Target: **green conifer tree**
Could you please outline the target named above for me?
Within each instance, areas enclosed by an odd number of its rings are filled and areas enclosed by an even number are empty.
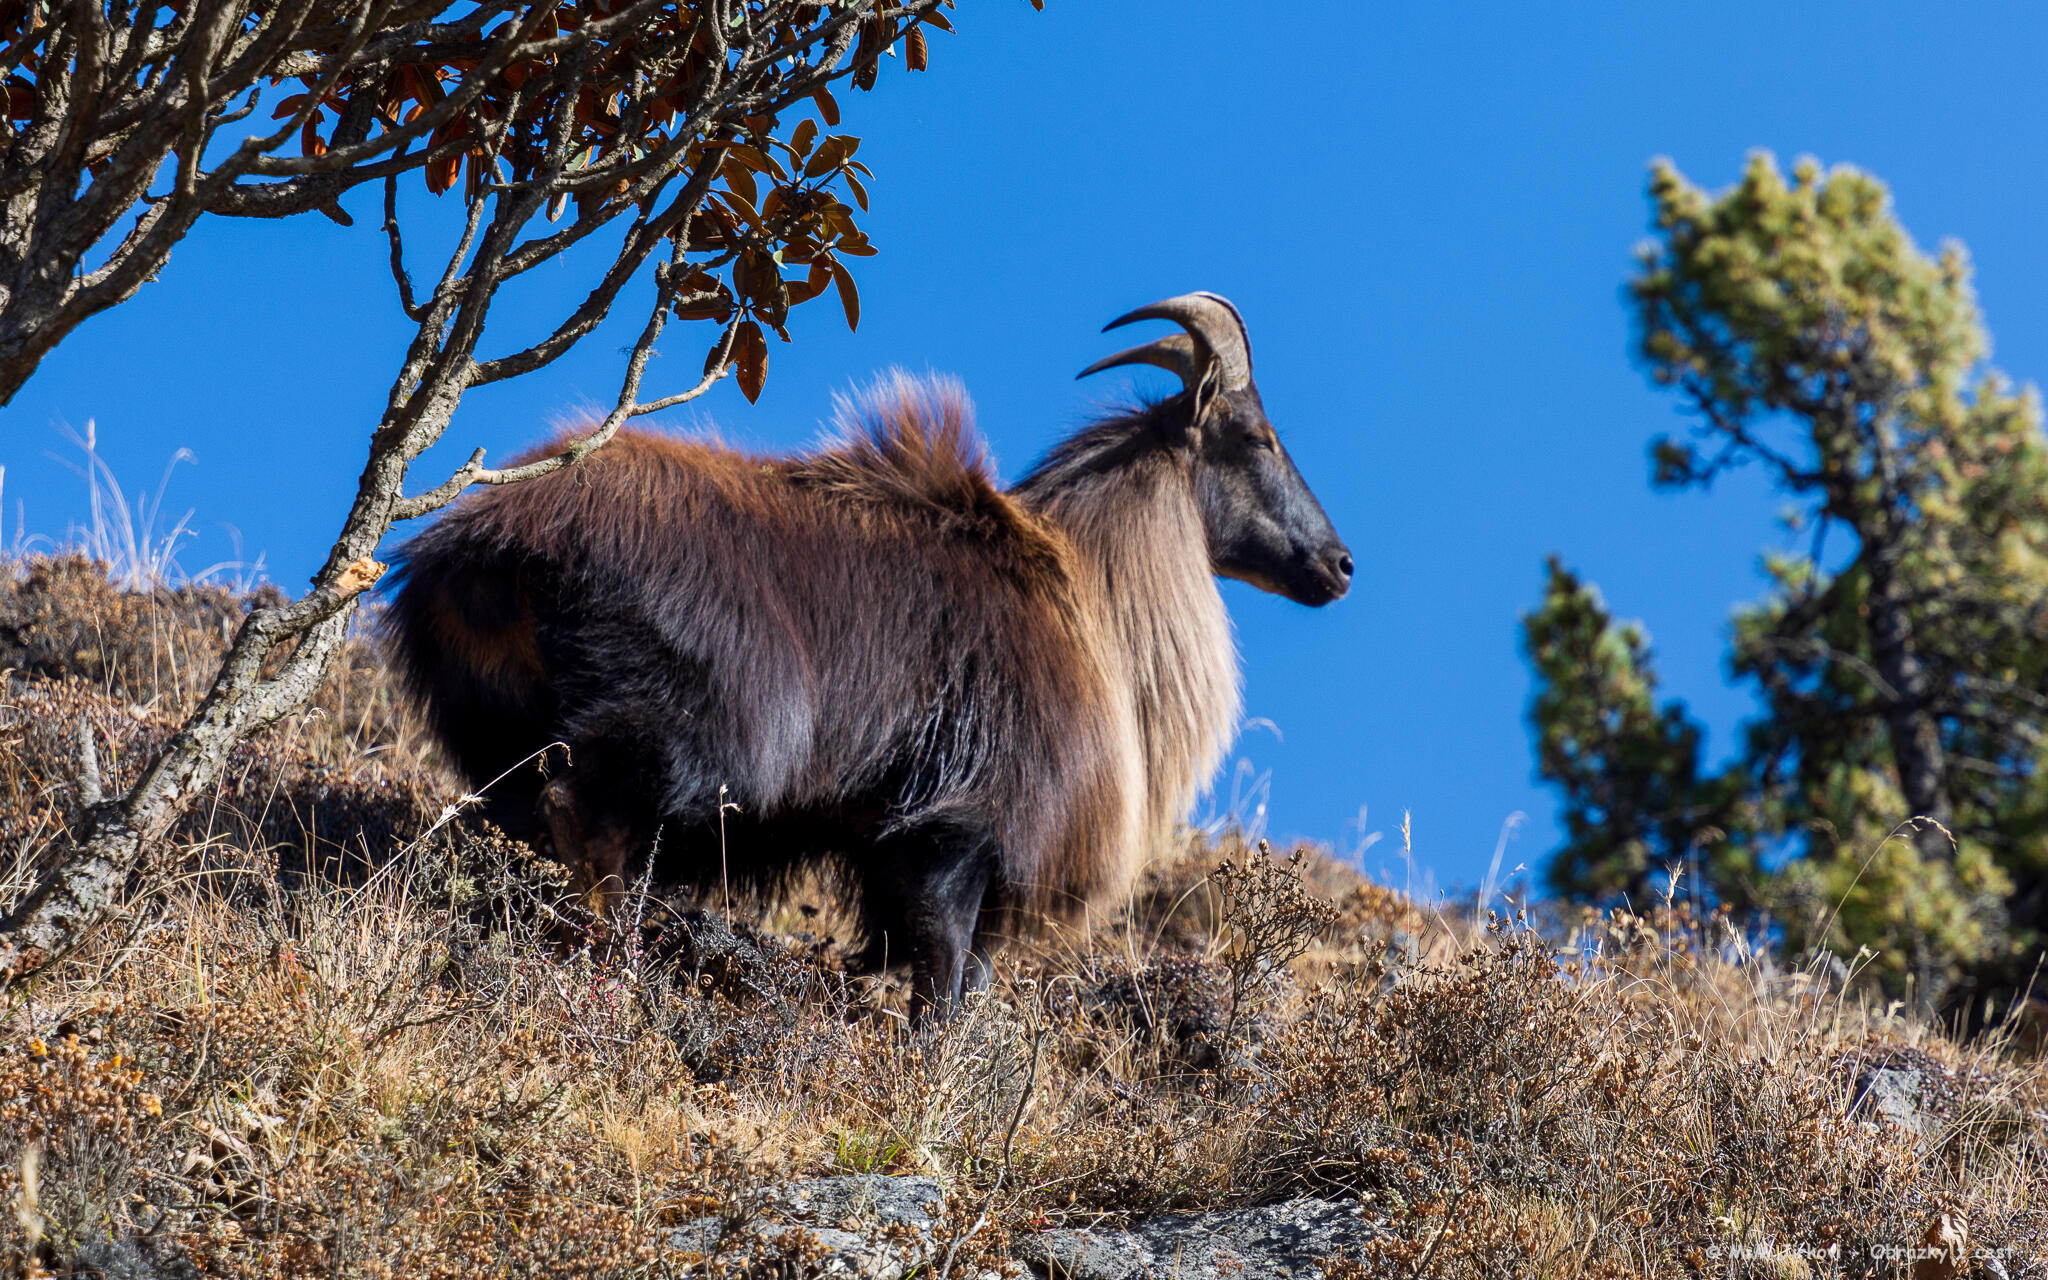
[[[1989,345],[1959,244],[1925,255],[1896,220],[1886,187],[1866,173],[1801,161],[1788,182],[1770,156],[1758,154],[1734,189],[1711,196],[1659,161],[1649,186],[1656,230],[1630,286],[1641,358],[1654,382],[1672,388],[1698,420],[1690,437],[1652,442],[1653,483],[1666,489],[1705,488],[1731,467],[1760,465],[1792,503],[1788,521],[1804,545],[1766,555],[1767,595],[1737,613],[1730,668],[1757,689],[1761,704],[1734,767],[1704,782],[1692,755],[1666,750],[1654,786],[1609,767],[1592,781],[1543,757],[1542,772],[1565,790],[1568,812],[1604,787],[1717,799],[1671,807],[1685,818],[1658,838],[1668,854],[1692,823],[1743,832],[1721,842],[1782,851],[1792,861],[1759,888],[1752,854],[1712,863],[1724,896],[1758,893],[1781,908],[1794,941],[1877,950],[1876,972],[1928,1000],[1967,983],[2019,981],[2039,942],[2048,870],[2048,452],[2038,399],[1986,367]],[[1539,657],[1534,722],[1541,745],[1583,720]],[[1598,842],[1573,831],[1559,862],[1586,865],[1604,856]],[[1529,620],[1531,654],[1556,630],[1548,602]],[[1683,725],[1682,707],[1659,714]]]
[[[1639,907],[1689,874],[1721,899],[1754,906],[1754,884],[1742,803],[1746,790],[1737,769],[1707,778],[1701,774],[1701,729],[1677,700],[1660,703],[1648,636],[1639,623],[1613,619],[1598,591],[1551,557],[1543,603],[1524,618],[1524,642],[1538,681],[1529,716],[1536,739],[1539,772],[1563,791],[1566,844],[1548,864],[1548,878],[1557,891],[1586,902],[1632,902]]]

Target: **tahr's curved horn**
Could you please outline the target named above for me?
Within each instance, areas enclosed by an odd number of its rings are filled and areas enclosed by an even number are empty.
[[[1215,360],[1218,367],[1218,390],[1239,391],[1251,384],[1252,364],[1247,327],[1236,307],[1218,294],[1202,291],[1172,297],[1126,313],[1105,326],[1105,331],[1144,319],[1167,319],[1181,325],[1204,351],[1198,351],[1198,368],[1204,353]]]
[[[1173,372],[1181,379],[1184,390],[1194,390],[1202,375],[1203,354],[1198,350],[1196,341],[1185,334],[1174,334],[1151,343],[1127,349],[1098,361],[1081,371],[1077,378],[1085,377],[1114,367],[1136,364],[1147,364]]]

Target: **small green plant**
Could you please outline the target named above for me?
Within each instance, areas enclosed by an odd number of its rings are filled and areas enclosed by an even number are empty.
[[[836,1134],[834,1162],[835,1167],[856,1174],[876,1174],[886,1172],[896,1165],[907,1150],[901,1135],[854,1128],[843,1128]]]

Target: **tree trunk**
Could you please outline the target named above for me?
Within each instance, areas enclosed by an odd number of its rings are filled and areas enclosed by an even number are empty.
[[[1896,551],[1881,547],[1869,558],[1870,608],[1874,669],[1890,688],[1885,700],[1884,716],[1900,787],[1912,817],[1932,820],[1917,827],[1912,838],[1923,858],[1946,860],[1953,858],[1953,810],[1946,784],[1946,763],[1939,722],[1932,709],[1932,693],[1927,674],[1914,649],[1911,619],[1894,571]]]

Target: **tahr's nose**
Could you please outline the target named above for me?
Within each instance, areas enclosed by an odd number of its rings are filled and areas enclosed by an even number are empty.
[[[1319,558],[1321,566],[1331,580],[1339,596],[1348,590],[1354,570],[1354,562],[1347,548],[1339,544],[1326,549]]]

